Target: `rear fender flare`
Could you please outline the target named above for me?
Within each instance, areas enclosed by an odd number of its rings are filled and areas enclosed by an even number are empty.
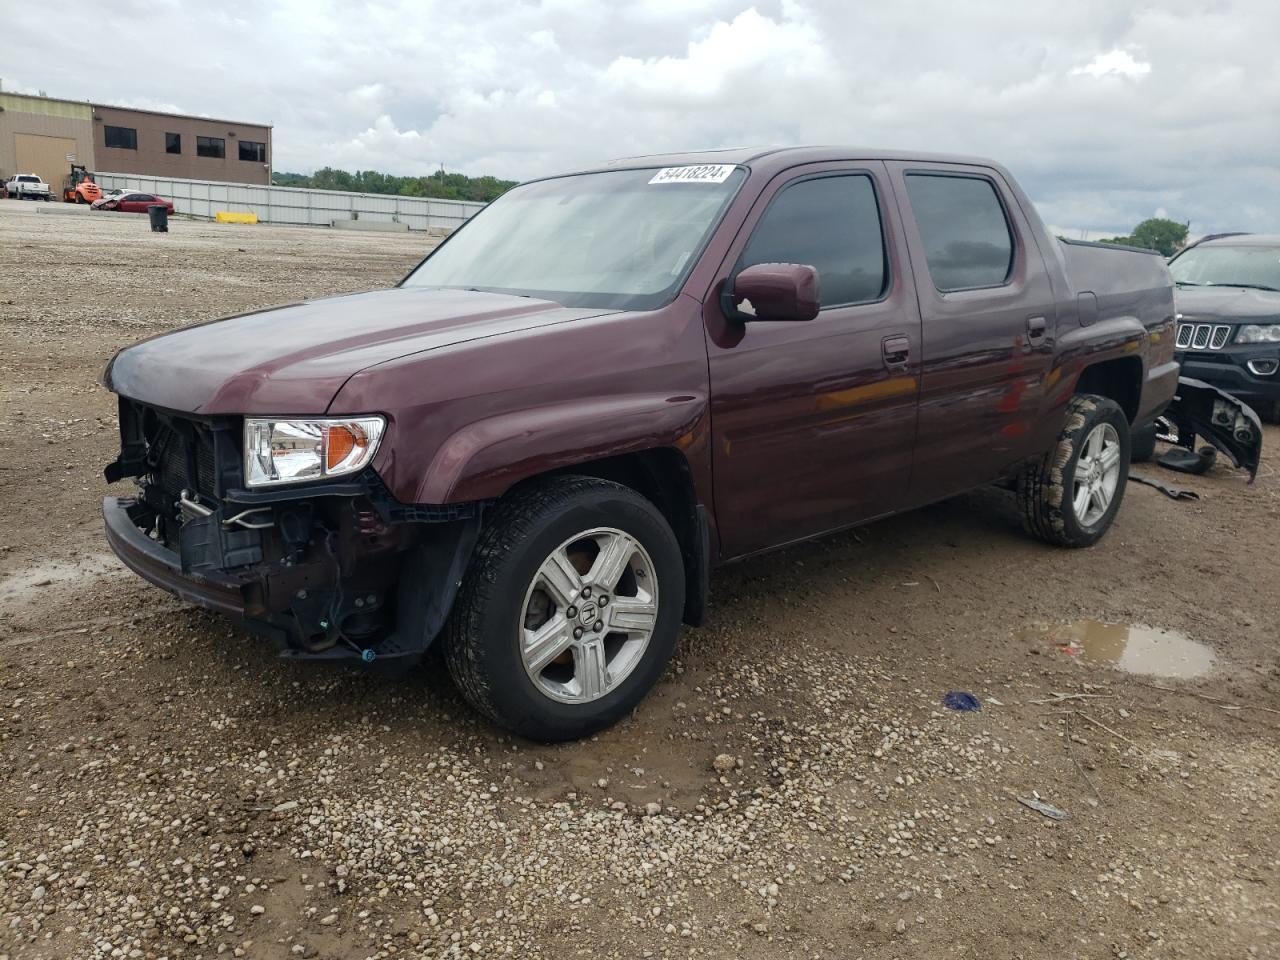
[[[706,394],[663,394],[631,394],[545,405],[478,420],[454,432],[440,445],[418,488],[416,502],[434,504],[497,498],[518,482],[540,474],[594,460],[662,447],[676,448],[691,460],[707,450],[709,425]]]
[[[1137,317],[1126,316],[1103,320],[1089,326],[1070,329],[1060,335],[1057,345],[1057,366],[1049,375],[1047,401],[1050,408],[1064,408],[1086,369],[1105,362],[1125,358],[1137,359],[1142,370],[1139,384],[1145,378],[1147,361],[1142,348],[1148,333]]]
[[[1135,356],[1146,365],[1141,348],[1149,333],[1137,317],[1127,316],[1103,320],[1089,326],[1068,330],[1059,337],[1057,348],[1069,375],[1066,379],[1073,385],[1086,367],[1104,361]]]

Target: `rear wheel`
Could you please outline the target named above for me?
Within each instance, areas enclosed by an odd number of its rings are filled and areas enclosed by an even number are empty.
[[[443,647],[451,674],[463,694],[479,711],[521,735],[545,741],[581,738],[612,724],[633,709],[659,677],[674,648],[684,601],[684,571],[679,546],[666,520],[653,504],[627,487],[595,479],[570,477],[538,482],[498,503],[481,535],[446,630]]]
[[[1130,437],[1127,416],[1113,400],[1095,395],[1076,395],[1069,401],[1065,423],[1057,443],[1041,460],[1026,468],[1020,480],[1018,494],[1025,530],[1040,539],[1059,546],[1084,547],[1096,543],[1111,526],[1122,502],[1130,460]]]

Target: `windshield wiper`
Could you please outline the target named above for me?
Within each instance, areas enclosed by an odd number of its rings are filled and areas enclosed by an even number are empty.
[[[1229,286],[1239,288],[1255,289],[1273,292],[1280,292],[1280,288],[1275,287],[1263,284],[1251,283],[1229,282],[1221,282],[1213,285],[1220,286]]]
[[[1175,280],[1175,284],[1178,286],[1201,286],[1202,284],[1195,282],[1183,280]]]

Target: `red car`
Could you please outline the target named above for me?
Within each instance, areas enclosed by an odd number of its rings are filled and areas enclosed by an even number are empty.
[[[124,193],[119,196],[104,198],[92,204],[93,209],[112,210],[123,212],[146,213],[149,206],[158,204],[166,206],[169,214],[173,214],[175,210],[173,203],[160,197],[144,193]]]

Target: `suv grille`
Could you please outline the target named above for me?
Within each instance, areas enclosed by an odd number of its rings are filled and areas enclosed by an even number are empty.
[[[1216,325],[1204,323],[1182,323],[1178,327],[1175,345],[1177,349],[1220,350],[1229,342],[1232,329],[1229,325],[1222,324]]]

